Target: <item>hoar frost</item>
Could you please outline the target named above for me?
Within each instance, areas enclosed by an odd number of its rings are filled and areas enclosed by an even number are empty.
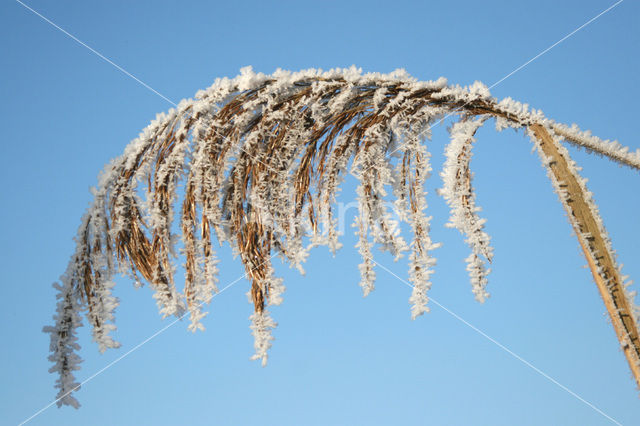
[[[399,259],[408,253],[409,279],[413,288],[409,301],[412,319],[428,311],[428,294],[436,261],[433,252],[440,245],[432,240],[424,186],[431,173],[430,154],[427,148],[432,124],[453,116],[440,193],[451,209],[449,225],[461,231],[471,251],[466,261],[474,296],[480,303],[487,298],[487,277],[493,251],[477,206],[470,167],[475,133],[489,118],[494,118],[497,130],[541,127],[552,136],[562,155],[569,155],[560,144],[561,139],[636,169],[640,169],[640,152],[631,152],[616,142],[603,141],[573,126],[562,125],[545,118],[542,112],[511,99],[495,100],[485,85],[477,82],[468,87],[450,86],[445,79],[421,83],[400,69],[389,74],[365,73],[354,67],[348,69],[289,71],[279,70],[269,76],[244,67],[235,79],[222,78],[152,121],[100,175],[93,202],[84,217],[76,238],[77,248],[61,281],[54,324],[44,328],[51,337],[52,372],[58,372],[59,404],[79,405],[71,393],[78,386],[73,373],[80,367],[76,329],[81,325],[80,312],[84,310],[93,336],[101,351],[120,346],[111,336],[118,301],[112,294],[114,273],[128,273],[135,283],[149,283],[162,316],[190,316],[190,330],[204,329],[205,307],[218,290],[218,261],[213,245],[227,243],[241,259],[251,286],[248,296],[255,312],[250,316],[256,359],[266,364],[276,325],[268,309],[283,302],[284,281],[275,275],[272,259],[276,255],[301,272],[311,248],[325,244],[334,254],[340,247],[336,199],[346,175],[352,174],[358,181],[356,192],[358,212],[354,225],[362,261],[359,267],[364,295],[375,289],[374,246]],[[594,232],[605,236],[605,249],[613,252],[595,205],[574,163],[567,164],[586,197],[586,205],[598,224]],[[184,287],[176,285],[175,270],[178,259],[183,259]],[[568,190],[549,173],[563,203],[569,198]],[[546,168],[555,161],[539,150]],[[633,292],[625,287],[624,296],[632,307]],[[598,274],[607,268],[598,264]],[[406,240],[400,229],[407,227]]]

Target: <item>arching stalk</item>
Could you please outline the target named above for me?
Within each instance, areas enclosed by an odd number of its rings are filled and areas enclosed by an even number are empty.
[[[544,127],[538,124],[533,124],[530,128],[534,134],[544,155],[551,160],[547,167],[557,182],[561,182],[566,190],[567,197],[559,197],[568,215],[608,313],[615,332],[637,384],[640,388],[640,340],[638,334],[638,324],[632,308],[625,295],[626,291],[619,272],[614,263],[614,256],[606,242],[607,238],[598,224],[597,212],[592,209],[587,201],[585,192],[579,181],[579,177],[573,173],[570,166],[571,160],[566,151],[564,152]]]

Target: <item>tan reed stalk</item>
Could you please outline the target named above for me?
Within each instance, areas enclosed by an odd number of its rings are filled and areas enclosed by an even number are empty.
[[[543,126],[536,124],[530,126],[546,156],[554,160],[548,167],[558,182],[564,182],[569,198],[561,198],[562,204],[570,218],[581,247],[604,303],[614,329],[637,385],[640,386],[640,341],[638,333],[638,323],[629,302],[625,296],[625,291],[620,274],[613,262],[614,257],[605,241],[606,236],[602,235],[591,210],[585,200],[585,194],[577,179],[568,166],[568,153],[562,153],[557,144]],[[585,235],[592,236],[587,239]]]

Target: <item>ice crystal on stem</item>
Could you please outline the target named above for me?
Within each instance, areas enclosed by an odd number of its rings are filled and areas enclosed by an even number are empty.
[[[486,261],[491,262],[493,250],[490,244],[490,237],[484,230],[485,220],[480,218],[477,213],[481,210],[476,204],[475,200],[476,196],[472,184],[473,175],[470,169],[471,152],[472,144],[475,140],[474,136],[476,132],[483,124],[483,119],[459,121],[450,128],[451,140],[445,151],[446,159],[441,175],[444,184],[440,192],[447,202],[451,210],[450,222],[446,225],[455,228],[465,235],[467,244],[471,247],[472,253],[466,258],[467,266],[471,281],[473,293],[478,301],[484,302],[488,295],[485,289],[487,282],[487,276],[490,271],[486,266]]]

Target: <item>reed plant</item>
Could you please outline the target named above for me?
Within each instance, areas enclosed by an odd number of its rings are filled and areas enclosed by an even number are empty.
[[[475,196],[470,165],[476,130],[491,121],[498,131],[510,128],[527,133],[533,143],[572,225],[635,379],[640,383],[639,317],[592,196],[564,144],[574,145],[640,171],[640,153],[545,117],[541,112],[508,98],[498,101],[481,82],[467,87],[449,85],[445,79],[421,82],[400,71],[389,74],[364,74],[355,68],[326,71],[278,72],[266,76],[246,68],[235,79],[222,79],[157,118],[101,173],[92,204],[83,217],[76,239],[77,247],[59,284],[59,299],[53,325],[45,327],[51,338],[52,372],[57,372],[58,404],[79,405],[72,393],[78,386],[73,374],[80,364],[76,331],[83,314],[101,351],[120,346],[112,337],[117,300],[112,294],[114,275],[128,273],[136,284],[149,283],[162,316],[190,316],[190,330],[203,329],[204,309],[217,290],[217,260],[212,243],[228,243],[243,263],[251,288],[254,359],[266,363],[275,325],[268,308],[282,302],[283,281],[275,275],[271,259],[277,255],[300,270],[311,248],[323,244],[335,252],[340,246],[335,209],[336,197],[347,172],[357,177],[357,247],[362,257],[360,284],[365,295],[373,290],[376,272],[371,248],[376,244],[398,258],[408,252],[411,312],[413,319],[427,311],[437,243],[431,240],[424,185],[432,170],[427,145],[431,127],[444,120],[452,121],[440,192],[452,211],[448,225],[461,231],[471,251],[466,262],[474,296],[481,303],[488,295],[486,288],[493,252]],[[177,261],[184,262],[184,279],[175,277]],[[403,221],[411,231],[406,241],[399,229]],[[393,213],[385,200],[393,198]]]

